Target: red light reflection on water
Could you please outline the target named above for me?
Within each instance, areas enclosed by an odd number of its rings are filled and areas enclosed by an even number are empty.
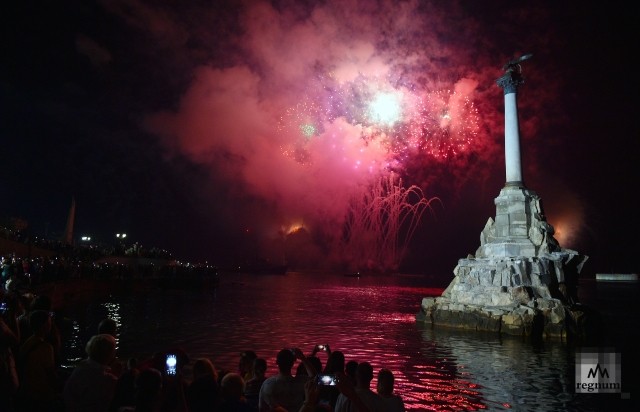
[[[477,385],[473,383],[451,377],[440,377],[435,376],[428,378],[423,378],[418,382],[408,385],[402,395],[405,400],[406,409],[419,410],[447,411],[456,410],[463,410],[467,411],[474,410],[486,409],[486,403],[478,389]]]
[[[395,392],[403,398],[407,410],[422,411],[485,410],[488,404],[501,408],[500,404],[484,399],[481,386],[465,376],[464,365],[459,365],[457,359],[450,353],[448,348],[432,342],[425,347],[423,339],[415,343],[419,346],[413,347],[408,343],[407,332],[416,322],[416,314],[420,308],[421,298],[429,296],[438,296],[442,294],[443,288],[388,285],[378,285],[372,287],[361,281],[353,284],[331,285],[311,291],[315,296],[322,296],[321,302],[330,302],[335,297],[349,296],[349,320],[342,320],[342,332],[335,336],[335,346],[344,351],[347,359],[368,360],[376,371],[383,367],[393,370],[395,378]],[[345,333],[352,321],[354,325],[351,333]],[[376,376],[370,386],[375,389],[377,383]],[[323,318],[335,316],[328,312],[324,312]]]
[[[509,405],[485,399],[486,389],[457,356],[474,350],[473,344],[460,345],[442,333],[435,335],[424,332],[415,319],[423,297],[442,295],[442,288],[423,287],[421,278],[403,277],[365,277],[358,279],[348,277],[295,274],[284,276],[255,276],[234,274],[221,284],[215,295],[190,293],[184,295],[172,294],[171,311],[164,305],[166,293],[144,297],[154,301],[155,318],[162,321],[160,331],[168,331],[164,340],[174,339],[176,343],[188,347],[191,356],[214,358],[218,370],[236,370],[239,352],[251,348],[268,361],[268,376],[275,373],[275,356],[282,347],[297,347],[307,354],[318,344],[329,344],[333,351],[342,350],[346,360],[368,361],[377,373],[382,368],[390,369],[395,375],[395,392],[403,398],[407,411],[435,411],[505,409]],[[134,332],[145,328],[133,326],[123,346],[133,355],[142,350],[150,352],[162,349],[162,340]],[[125,313],[124,309],[139,307],[135,305],[122,305],[123,322],[132,325],[145,325],[148,320],[142,311],[131,310]],[[323,352],[317,354],[324,366],[328,355]],[[376,388],[378,376],[374,376],[371,387]]]

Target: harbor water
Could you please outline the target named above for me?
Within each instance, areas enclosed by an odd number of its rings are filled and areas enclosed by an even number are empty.
[[[638,341],[638,283],[604,283],[586,280],[581,283],[579,293],[581,300],[600,311],[607,327],[603,350],[621,353],[622,393],[575,393],[576,352],[586,349],[560,340],[533,344],[524,338],[431,327],[415,320],[423,297],[440,295],[450,280],[416,275],[370,276],[352,277],[336,274],[290,272],[284,275],[221,274],[218,287],[187,288],[171,287],[108,294],[66,307],[66,315],[74,324],[64,348],[67,366],[83,356],[82,346],[104,317],[114,318],[119,324],[118,351],[120,358],[146,359],[156,352],[179,346],[193,360],[200,357],[210,358],[217,369],[235,371],[242,351],[253,350],[268,363],[267,375],[276,374],[275,354],[284,347],[298,347],[309,354],[316,344],[329,344],[332,350],[342,350],[347,361],[370,361],[376,372],[382,368],[392,369],[396,379],[396,393],[401,395],[408,410],[417,411],[443,410],[590,411],[630,409],[640,395],[635,374],[638,364],[635,346]],[[326,363],[326,354],[319,353],[322,363]]]

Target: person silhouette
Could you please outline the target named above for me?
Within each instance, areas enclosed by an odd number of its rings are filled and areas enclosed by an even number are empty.
[[[257,356],[256,352],[251,350],[246,350],[241,352],[238,367],[238,372],[245,382],[249,381],[253,376],[253,363]]]
[[[391,370],[384,368],[378,372],[376,391],[382,397],[385,407],[388,412],[405,412],[405,406],[402,398],[398,395],[393,393],[394,389],[394,376]]]
[[[18,361],[18,365],[20,388],[18,399],[18,403],[22,405],[28,410],[36,410],[59,411],[64,410],[64,404],[60,393],[61,382],[56,371],[55,348],[46,340],[51,331],[52,320],[49,312],[45,310],[35,310],[29,314],[29,324],[33,334],[21,345]]]
[[[220,389],[218,383],[218,374],[212,362],[206,358],[200,358],[195,361],[192,368],[193,379],[189,384],[186,390],[186,398],[188,407],[190,412],[201,412],[215,410],[220,398]]]
[[[259,412],[268,412],[277,407],[282,407],[288,411],[298,411],[304,402],[305,394],[304,384],[309,378],[306,376],[301,378],[297,378],[293,376],[291,371],[296,360],[299,359],[308,365],[309,376],[315,376],[315,371],[305,356],[299,348],[283,349],[279,351],[276,357],[276,363],[278,366],[278,373],[268,378],[263,382],[259,395]]]
[[[111,334],[99,334],[93,336],[86,345],[87,358],[76,365],[71,374],[66,380],[63,393],[66,411],[71,412],[90,411],[107,412],[114,398],[118,377],[111,373],[109,365],[115,357],[116,349],[116,340]]]
[[[251,407],[244,396],[244,381],[239,373],[227,373],[221,380],[222,401],[217,410],[220,412],[253,412],[256,410]]]
[[[323,374],[336,375],[340,375],[344,374],[345,362],[345,357],[343,351],[329,351],[328,358],[323,371]],[[335,408],[338,397],[340,394],[340,390],[335,386],[320,386],[320,403],[324,405],[328,405],[332,408]]]
[[[263,383],[266,379],[267,364],[265,359],[261,358],[254,359],[253,370],[253,378],[245,383],[245,387],[244,394],[247,401],[255,410],[258,410],[259,404],[259,394]]]
[[[373,378],[373,369],[370,363],[365,361],[366,362],[360,362],[356,370],[356,381],[355,392],[370,412],[385,412],[385,406],[381,397],[370,389],[370,384]],[[351,410],[352,401],[345,394],[341,393],[338,398],[333,412],[346,412]]]

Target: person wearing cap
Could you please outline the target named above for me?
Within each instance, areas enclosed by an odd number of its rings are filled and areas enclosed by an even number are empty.
[[[278,352],[276,359],[276,363],[278,367],[278,373],[266,379],[262,384],[259,395],[259,412],[268,412],[278,407],[283,408],[288,411],[298,411],[304,402],[305,398],[305,384],[307,380],[316,375],[317,372],[299,348],[283,349]],[[292,369],[297,358],[300,360],[308,367],[308,376],[297,378],[292,375]]]

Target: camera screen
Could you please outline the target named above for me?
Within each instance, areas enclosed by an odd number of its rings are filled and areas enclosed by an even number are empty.
[[[335,375],[325,374],[320,374],[318,375],[317,376],[317,384],[323,386],[335,386],[336,384],[336,379]]]
[[[166,358],[166,371],[168,375],[175,375],[176,373],[176,368],[177,362],[176,355],[172,354],[168,354]]]

